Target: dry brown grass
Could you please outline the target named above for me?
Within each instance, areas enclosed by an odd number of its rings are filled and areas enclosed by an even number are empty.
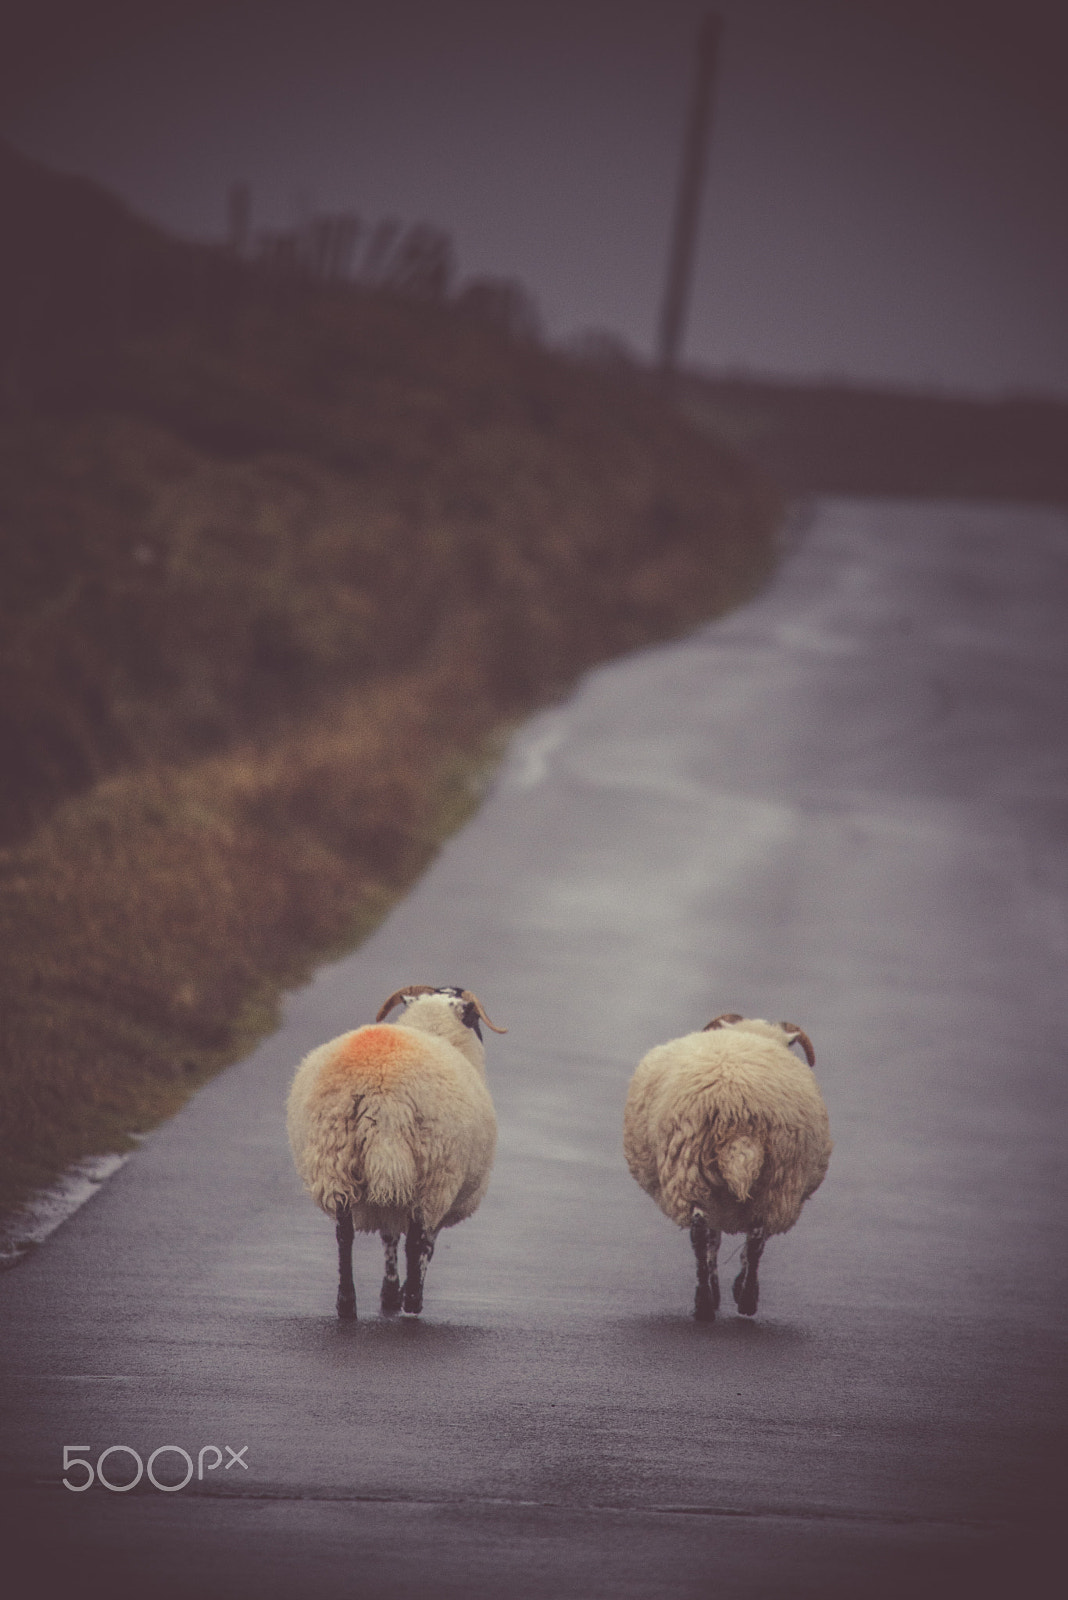
[[[581,666],[709,615],[744,592],[766,566],[773,507],[737,459],[679,421],[639,385],[580,370],[538,349],[518,348],[440,308],[356,293],[284,308],[253,306],[220,338],[184,328],[128,348],[93,401],[71,411],[27,410],[0,416],[0,758],[9,778],[0,795],[0,838],[11,838],[42,820],[56,800],[122,767],[195,757],[278,727],[372,676],[409,669],[454,635],[460,614],[495,656],[491,688],[504,714],[560,689]]]
[[[501,725],[559,693],[590,663],[680,631],[749,595],[769,570],[778,506],[742,464],[683,423],[643,385],[597,374],[471,326],[444,308],[358,293],[249,308],[216,336],[180,327],[128,348],[94,399],[67,410],[27,409],[0,420],[0,609],[6,661],[0,689],[0,753],[9,775],[0,868],[0,1202],[10,1203],[81,1155],[122,1147],[269,1027],[280,987],[367,932],[473,802],[469,781]]]
[[[106,779],[89,794],[64,803],[28,843],[0,852],[0,970],[5,998],[0,1028],[0,1105],[3,1109],[1,1203],[10,1203],[81,1155],[128,1147],[129,1135],[175,1110],[195,1086],[252,1042],[272,1022],[279,985],[300,978],[312,957],[351,946],[367,933],[474,802],[473,779],[487,747],[475,714],[441,722],[441,675],[426,673],[401,678],[336,703],[328,717],[293,730],[283,743]]]

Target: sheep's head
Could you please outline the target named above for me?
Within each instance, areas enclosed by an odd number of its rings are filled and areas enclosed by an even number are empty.
[[[396,1005],[402,1003],[407,1004],[417,997],[423,995],[438,995],[448,1000],[460,1021],[482,1039],[480,1020],[485,1022],[489,1028],[498,1033],[504,1034],[508,1030],[493,1024],[476,996],[470,991],[454,986],[437,987],[424,985],[411,985],[395,992],[380,1008],[376,1017],[376,1022],[382,1022]]]
[[[714,1018],[702,1031],[713,1031],[726,1027],[740,1026],[742,1030],[784,1040],[788,1047],[796,1043],[802,1047],[810,1068],[815,1066],[815,1055],[813,1045],[804,1030],[789,1022],[770,1023],[760,1019],[748,1019],[736,1013],[724,1013]]]

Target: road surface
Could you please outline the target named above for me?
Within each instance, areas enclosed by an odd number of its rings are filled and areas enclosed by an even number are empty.
[[[203,1091],[27,1262],[0,1279],[4,1406],[0,1459],[15,1595],[360,1600],[960,1595],[1023,1591],[1049,1546],[1064,1498],[1062,1147],[1068,819],[1068,517],[1055,511],[824,501],[772,585],[754,604],[682,642],[605,667],[520,733],[490,799],[373,939],[290,998],[282,1031]],[[487,1044],[502,1139],[492,1187],[478,1217],[439,1238],[422,1320],[378,1317],[378,1242],[356,1241],[357,1324],[336,1322],[333,1229],[298,1189],[284,1140],[283,1103],[294,1064],[311,1045],[372,1017],[381,999],[405,982],[468,985],[510,1033]],[[827,1180],[793,1232],[768,1244],[758,1318],[693,1322],[690,1244],[634,1185],[621,1160],[620,1114],[630,1072],[646,1048],[727,1010],[794,1019],[811,1034],[837,1145]],[[180,1490],[64,1488],[63,1448],[101,1468],[119,1486],[161,1446],[179,1446],[204,1472]],[[185,1461],[174,1449],[154,1458],[159,1482],[179,1482]]]

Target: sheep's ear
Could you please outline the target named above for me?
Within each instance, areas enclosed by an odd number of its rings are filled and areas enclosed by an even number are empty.
[[[461,999],[474,1006],[478,1017],[487,1024],[490,1029],[499,1034],[507,1033],[507,1029],[499,1027],[492,1022],[476,995],[467,990],[463,990],[459,992]]]
[[[741,1014],[733,1013],[725,1013],[718,1016],[708,1023],[702,1031],[713,1031],[727,1025],[732,1025],[744,1020]]]
[[[477,1005],[472,1001],[465,1001],[461,1015],[461,1020],[466,1027],[473,1030],[478,1038],[482,1040],[482,1035],[479,1023],[479,1013]]]
[[[790,1037],[788,1041],[789,1046],[795,1043],[801,1044],[810,1067],[815,1068],[815,1055],[813,1045],[807,1034],[794,1024],[787,1022],[780,1022],[780,1026]]]

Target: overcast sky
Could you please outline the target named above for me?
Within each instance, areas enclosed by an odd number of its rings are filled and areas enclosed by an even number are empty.
[[[463,274],[518,275],[535,295],[554,338],[592,327],[613,330],[648,354],[654,338],[696,31],[706,0],[157,0],[0,0],[8,30],[0,129],[29,155],[104,181],[140,211],[189,236],[220,236],[229,181],[249,180],[258,225],[291,223],[300,205],[435,222],[452,232]],[[1068,393],[1068,94],[1068,0],[721,0],[726,24],[686,358],[703,366],[987,392],[1013,388]]]

